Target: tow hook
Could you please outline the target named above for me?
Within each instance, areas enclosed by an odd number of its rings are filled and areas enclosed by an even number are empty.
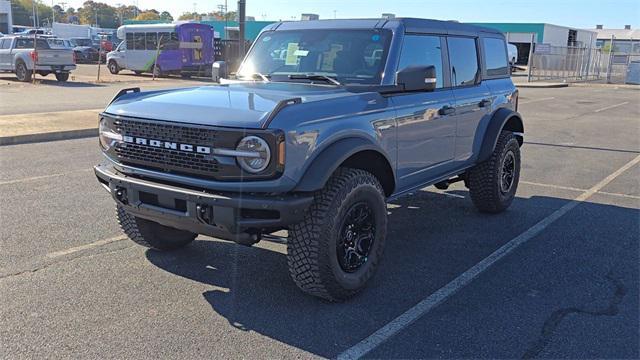
[[[213,210],[211,206],[203,204],[197,204],[196,207],[196,216],[198,220],[204,223],[209,225],[213,225],[214,223],[213,214]]]
[[[115,192],[115,196],[118,201],[125,205],[128,203],[127,192],[125,188],[120,187],[116,187]]]

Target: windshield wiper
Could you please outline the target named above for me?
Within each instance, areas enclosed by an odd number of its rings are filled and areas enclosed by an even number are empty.
[[[314,74],[292,74],[288,76],[288,78],[293,80],[297,79],[316,80],[322,80],[332,84],[338,86],[342,85],[339,81],[332,77],[326,75]]]

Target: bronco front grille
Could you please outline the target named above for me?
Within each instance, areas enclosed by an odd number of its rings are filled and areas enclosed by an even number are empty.
[[[121,135],[136,138],[141,138],[163,144],[162,146],[150,146],[150,143],[144,144],[139,144],[135,142],[120,142],[105,152],[108,156],[119,163],[140,168],[187,176],[216,180],[231,180],[240,178],[249,180],[274,177],[280,170],[275,163],[271,164],[264,174],[256,175],[244,174],[233,158],[222,158],[209,153],[201,153],[195,150],[199,147],[204,147],[208,149],[234,149],[239,141],[249,133],[245,130],[161,121],[153,121],[123,117],[112,117],[103,113],[102,119],[110,123],[109,127],[116,130]],[[279,135],[269,130],[256,130],[249,131],[261,136],[269,143],[272,149],[277,149],[276,141]],[[184,144],[192,146],[194,151],[185,151],[169,148],[163,145],[167,143]]]
[[[195,175],[202,177],[210,177],[215,178],[215,174],[220,171],[220,166],[211,154],[202,154],[164,148],[153,147],[146,145],[126,143],[121,143],[114,149],[119,160],[124,164],[136,165],[178,174]],[[118,119],[114,123],[121,134],[130,136],[192,145],[213,147],[216,142],[217,130],[179,125],[169,123],[167,124],[141,121],[127,119]]]

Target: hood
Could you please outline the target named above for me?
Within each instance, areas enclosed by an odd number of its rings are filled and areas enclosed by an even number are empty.
[[[105,112],[110,114],[176,122],[230,127],[261,128],[271,112],[275,109],[280,101],[296,98],[300,98],[304,102],[317,101],[330,98],[348,96],[354,94],[344,89],[331,86],[289,83],[256,83],[249,82],[224,85],[215,85],[198,87],[125,94],[108,106]]]

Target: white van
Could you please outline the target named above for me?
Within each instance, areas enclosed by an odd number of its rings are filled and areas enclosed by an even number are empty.
[[[187,75],[209,69],[213,61],[213,31],[211,27],[205,24],[187,23],[177,24],[159,24],[127,25],[117,28],[117,37],[123,40],[114,51],[107,53],[107,64],[111,73],[115,74],[124,69],[131,70],[138,74],[145,72],[151,72],[158,76],[165,74],[172,73]]]

